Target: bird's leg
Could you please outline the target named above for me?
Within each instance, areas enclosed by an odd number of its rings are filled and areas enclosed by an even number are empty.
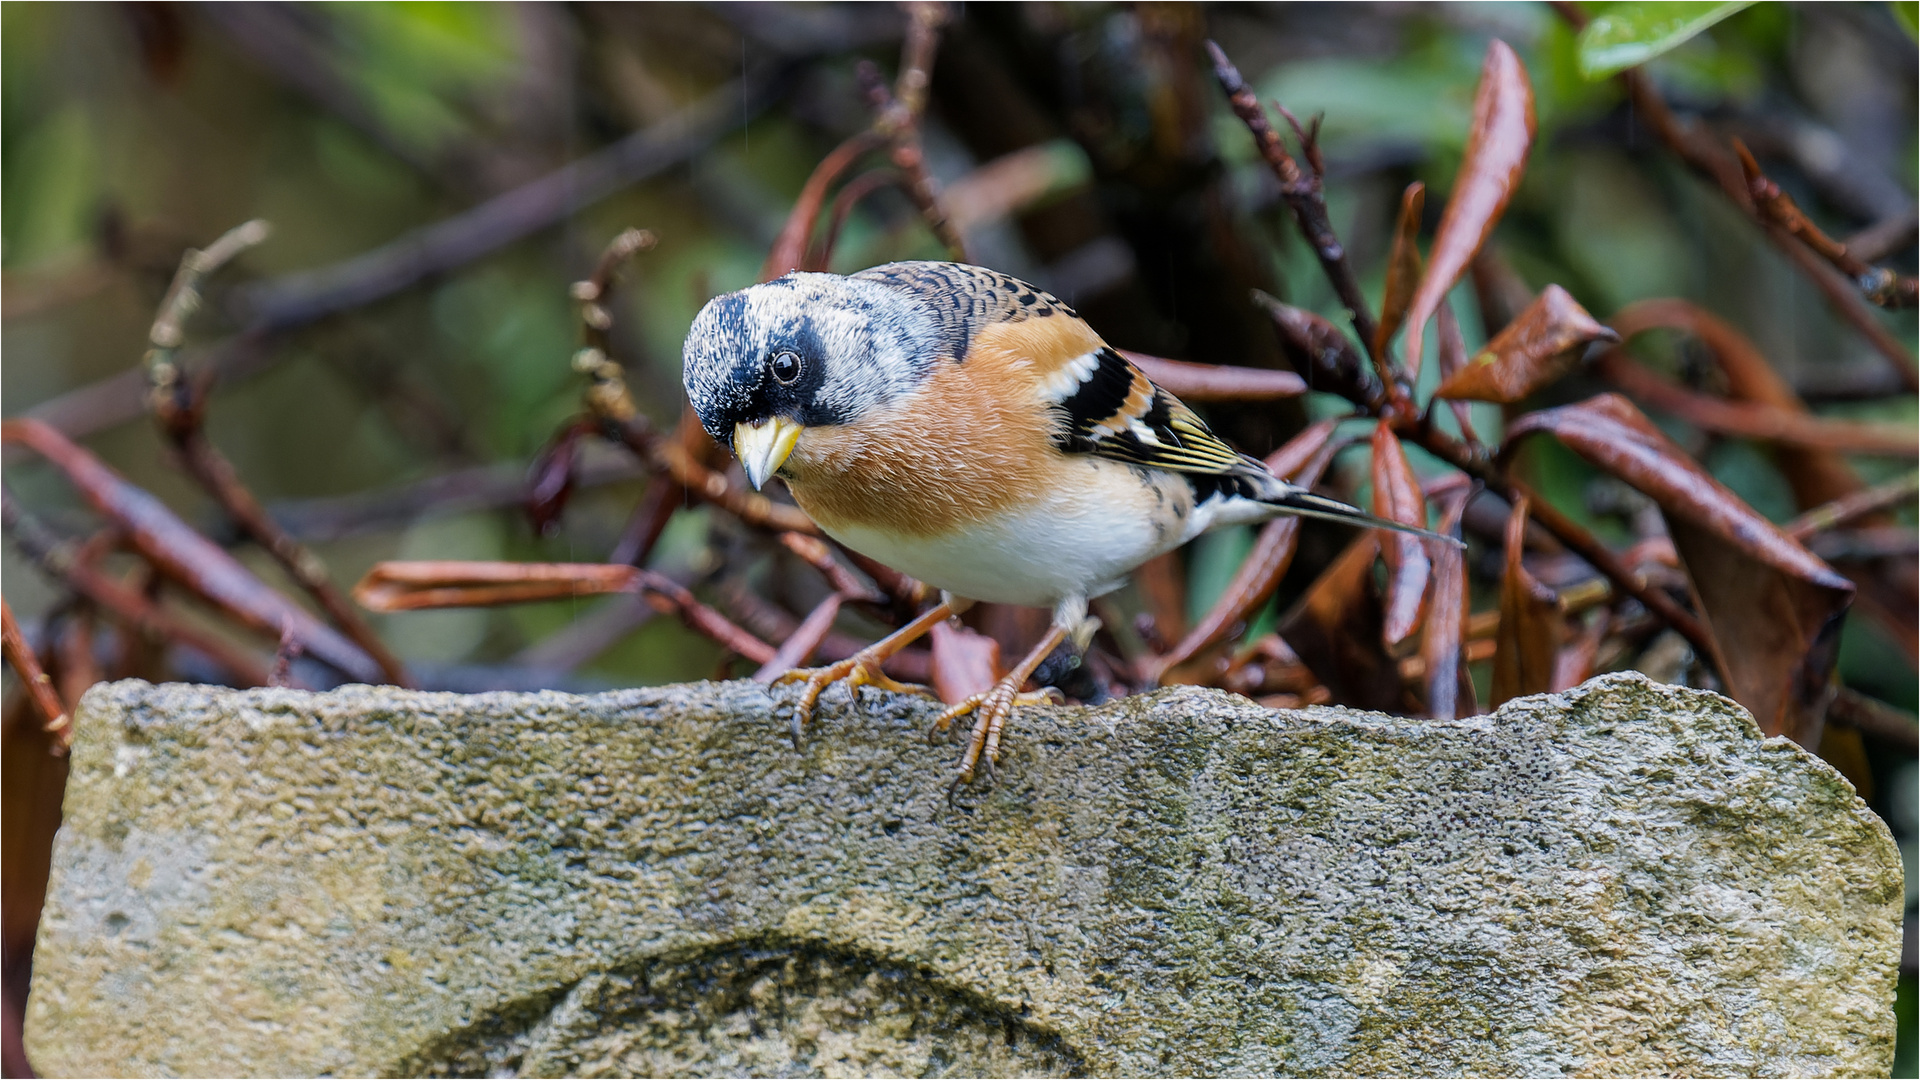
[[[1012,671],[986,692],[974,695],[943,712],[935,722],[935,731],[945,731],[954,719],[969,712],[975,714],[975,721],[955,786],[970,784],[983,757],[990,775],[997,762],[1001,731],[1016,705],[1043,704],[1051,699],[1047,693],[1023,694],[1019,691],[1034,671],[1070,634],[1081,648],[1098,626],[1098,620],[1086,618],[1086,600],[1065,601],[1056,609],[1054,621],[1048,633]]]
[[[890,635],[862,649],[851,657],[820,668],[791,670],[774,679],[774,686],[804,680],[806,685],[794,707],[794,728],[796,740],[807,723],[819,696],[830,684],[843,678],[847,680],[850,695],[857,705],[861,685],[872,685],[898,693],[929,694],[927,688],[898,682],[884,674],[882,666],[887,660],[924,635],[935,625],[970,606],[970,602],[944,596],[942,601]]]

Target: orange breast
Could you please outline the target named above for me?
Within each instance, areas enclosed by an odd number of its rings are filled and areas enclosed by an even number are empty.
[[[1043,374],[1100,345],[1099,338],[1079,320],[1059,317],[989,325],[977,332],[964,362],[937,363],[926,382],[895,407],[851,425],[811,428],[802,434],[786,466],[795,499],[807,513],[829,529],[846,523],[884,529],[906,536],[936,536],[1043,499],[1063,470],[1062,452],[1052,444],[1054,418],[1036,389]]]

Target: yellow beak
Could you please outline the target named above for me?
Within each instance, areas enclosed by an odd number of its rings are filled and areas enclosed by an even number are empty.
[[[754,488],[758,490],[787,460],[803,430],[802,426],[788,419],[778,417],[756,424],[739,423],[735,428],[733,448]]]

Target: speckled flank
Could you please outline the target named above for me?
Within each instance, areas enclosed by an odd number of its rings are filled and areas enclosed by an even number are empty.
[[[994,790],[947,808],[954,747],[929,745],[922,732],[937,705],[873,694],[863,713],[834,693],[803,753],[793,751],[765,687],[745,682],[633,690],[597,696],[420,694],[357,686],[326,694],[109,684],[86,695],[28,1006],[27,1047],[50,1075],[1022,1075],[1887,1075],[1892,1059],[1903,876],[1892,838],[1839,775],[1716,696],[1611,675],[1570,693],[1515,701],[1496,714],[1447,724],[1328,709],[1273,714],[1218,692],[1181,687],[1091,710],[1025,710]]]

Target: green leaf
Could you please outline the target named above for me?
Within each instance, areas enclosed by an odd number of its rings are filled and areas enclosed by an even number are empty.
[[[1896,21],[1911,39],[1920,40],[1920,3],[1915,0],[1891,0],[1888,4]]]
[[[1594,18],[1578,37],[1578,54],[1581,72],[1588,80],[1597,80],[1644,63],[1675,48],[1711,26],[1751,5],[1754,0],[1725,0],[1721,2],[1629,2],[1612,5]]]

